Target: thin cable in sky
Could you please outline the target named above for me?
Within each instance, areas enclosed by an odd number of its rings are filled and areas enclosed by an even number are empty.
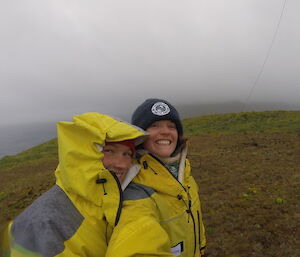
[[[268,60],[273,46],[278,33],[280,24],[282,19],[286,4],[287,0],[284,0],[281,12],[281,14],[277,23],[277,26],[272,39],[271,43],[269,47],[265,58],[262,66],[254,82],[253,86],[252,86],[248,95],[244,103],[241,111],[243,112],[253,92],[259,81],[264,70],[266,64]]]

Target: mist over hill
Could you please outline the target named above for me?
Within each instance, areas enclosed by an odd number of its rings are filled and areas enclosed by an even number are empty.
[[[6,155],[13,155],[38,144],[47,141],[52,138],[56,137],[56,122],[47,122],[43,123],[32,123],[15,125],[0,127],[0,158]],[[254,111],[277,110],[300,110],[300,104],[272,103],[265,103],[253,102],[246,105],[237,101],[228,101],[230,102],[216,103],[190,104],[180,105],[176,105],[182,119],[186,118],[199,116],[209,114],[216,114],[231,113],[245,111]],[[115,115],[126,121],[130,122],[130,114],[125,115]],[[64,120],[71,120],[71,116]]]
[[[252,102],[247,104],[237,101],[230,101],[226,102],[214,103],[192,104],[188,104],[176,106],[180,114],[181,118],[187,118],[199,116],[209,114],[217,114],[232,113],[247,112],[256,111],[254,112],[273,110],[300,110],[300,102],[297,104],[280,103],[280,102],[275,103],[273,102]]]
[[[51,139],[57,136],[56,131],[56,123],[33,123],[31,124],[23,124],[16,126],[10,126],[0,127],[0,158],[6,155],[11,155],[16,154],[24,150]]]

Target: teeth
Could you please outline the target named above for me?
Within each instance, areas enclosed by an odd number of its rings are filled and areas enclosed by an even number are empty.
[[[121,172],[110,170],[110,172],[114,173],[117,177],[122,176],[123,173]]]
[[[156,142],[158,143],[156,144],[164,145],[168,145],[172,143],[168,140],[160,140]]]

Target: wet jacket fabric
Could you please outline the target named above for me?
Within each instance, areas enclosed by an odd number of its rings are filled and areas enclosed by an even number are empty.
[[[119,223],[114,230],[107,252],[107,257],[151,256],[182,256],[186,257],[199,256],[204,253],[206,242],[204,227],[202,220],[201,206],[198,193],[198,187],[194,179],[191,175],[191,169],[189,161],[186,158],[186,147],[182,153],[179,170],[179,178],[178,180],[169,172],[161,161],[151,154],[147,154],[141,157],[139,161],[142,168],[138,174],[125,190],[122,214]]]
[[[86,113],[74,117],[73,122],[58,122],[59,164],[55,172],[56,178],[56,184],[28,207],[9,225],[7,236],[1,243],[1,248],[6,250],[4,256],[18,257],[35,256],[51,257],[55,256],[68,257],[104,257],[113,228],[118,224],[122,208],[122,193],[121,186],[116,176],[105,169],[101,160],[103,156],[100,150],[105,141],[120,141],[143,138],[144,132],[135,127],[105,115],[97,113]],[[135,176],[139,168],[135,163],[130,170]]]

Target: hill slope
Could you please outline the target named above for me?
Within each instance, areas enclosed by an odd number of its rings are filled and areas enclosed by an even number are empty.
[[[288,133],[293,132],[300,133],[300,111],[266,111],[264,112],[255,112],[235,113],[223,114],[207,115],[183,120],[183,123],[186,135],[226,134],[240,134],[263,133]]]
[[[233,256],[239,257],[298,256],[297,242],[299,235],[300,191],[300,112],[281,112],[242,113],[238,114],[210,115],[183,120],[185,129],[191,142],[189,157],[191,161],[193,175],[199,185],[205,224],[207,233],[208,249],[212,256],[218,257]],[[0,220],[2,224],[7,220],[14,217],[37,197],[53,185],[54,181],[54,171],[57,165],[57,141],[55,139],[40,145],[14,156],[8,156],[0,159],[0,174],[2,178],[0,182]]]

